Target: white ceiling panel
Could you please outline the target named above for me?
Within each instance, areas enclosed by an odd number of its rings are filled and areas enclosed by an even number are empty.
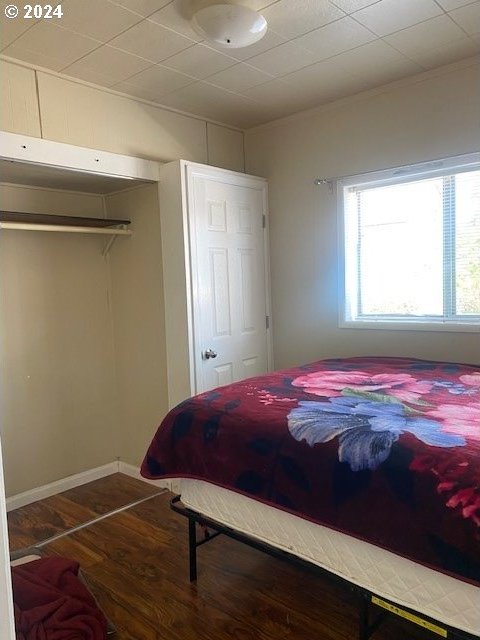
[[[349,14],[354,12],[358,10],[379,2],[379,0],[331,0],[334,5],[341,9],[345,12]]]
[[[476,0],[437,0],[438,4],[444,9],[448,11],[462,7],[469,4],[474,4]]]
[[[432,69],[436,67],[440,64],[449,64],[456,61],[479,54],[480,52],[480,40],[477,42],[471,38],[466,37],[434,47],[417,52],[411,55],[412,59],[426,69]]]
[[[109,42],[113,46],[144,58],[153,62],[159,62],[193,45],[195,43],[185,37],[148,20],[145,20],[137,24]]]
[[[171,0],[108,0],[112,3],[123,7],[135,12],[144,17],[149,16],[171,2]]]
[[[327,0],[280,0],[273,4],[262,12],[268,23],[274,31],[288,38],[294,38],[326,24],[344,16],[345,13]]]
[[[432,49],[446,45],[451,42],[464,38],[466,34],[446,15],[442,15],[418,24],[388,36],[384,40],[407,56],[411,56],[423,51]]]
[[[476,2],[461,8],[451,11],[450,15],[455,22],[468,34],[473,35],[480,33],[480,2]]]
[[[413,25],[428,19],[442,14],[442,10],[434,0],[382,0],[353,14],[355,19],[378,35],[383,36],[387,35],[399,30]]]
[[[143,97],[148,95],[148,99],[154,100],[195,82],[195,79],[191,77],[165,67],[161,65],[155,65],[129,78],[128,79],[128,84],[139,89],[143,90]],[[116,85],[115,89],[123,90]]]
[[[107,0],[81,0],[81,2],[70,0],[64,9],[62,18],[59,21],[59,25],[81,34],[92,37],[103,42],[107,41],[122,31],[127,29],[140,21],[142,17],[118,5],[112,3]]]
[[[239,63],[219,73],[214,74],[208,77],[208,82],[216,85],[233,92],[240,92],[257,85],[267,82],[273,78],[269,75],[246,63]]]
[[[22,60],[39,64],[43,64],[56,71],[62,69],[85,55],[94,49],[100,46],[100,42],[91,38],[63,28],[51,22],[40,21],[21,36],[2,52],[8,56],[17,57]]]
[[[38,22],[36,21],[7,19],[2,15],[0,18],[0,50],[2,50],[12,43],[24,33],[34,26]]]
[[[292,98],[292,86],[283,80],[281,79],[273,79],[268,82],[243,91],[242,94],[251,99],[268,104],[272,104],[286,101]]]
[[[315,30],[297,39],[295,42],[299,45],[315,54],[316,59],[320,61],[374,40],[377,38],[372,32],[348,16],[330,24]]]
[[[248,59],[248,63],[271,75],[281,76],[308,65],[316,61],[315,55],[311,52],[301,47],[291,40],[285,43],[256,56],[252,58]]]
[[[200,41],[203,39],[192,27],[189,18],[190,13],[186,9],[188,6],[184,0],[174,0],[158,11],[149,16],[149,20],[150,20],[167,27],[190,38],[195,41]]]
[[[205,45],[201,44],[195,44],[194,46],[164,60],[163,64],[168,67],[175,70],[192,76],[198,79],[203,79],[210,75],[216,73],[236,64],[236,60]]]
[[[151,62],[107,45],[105,45],[88,54],[76,62],[61,71],[68,75],[73,75],[90,82],[94,82],[97,75],[104,78],[103,84],[113,85],[151,66]]]
[[[243,96],[227,92],[205,82],[197,82],[171,94],[163,100],[164,104],[181,110],[192,111],[202,116],[232,124],[243,121],[250,121],[255,114],[256,103]]]
[[[421,71],[422,67],[406,57],[381,40],[376,41],[359,47],[351,51],[340,54],[334,59],[336,64],[340,65],[344,68],[345,72],[358,78],[363,84],[364,89],[380,85]]]

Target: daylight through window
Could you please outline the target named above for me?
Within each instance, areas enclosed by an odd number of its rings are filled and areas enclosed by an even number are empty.
[[[376,322],[480,324],[480,166],[459,170],[451,169],[448,174],[384,179],[343,187],[345,260],[345,309],[344,320],[348,322]]]

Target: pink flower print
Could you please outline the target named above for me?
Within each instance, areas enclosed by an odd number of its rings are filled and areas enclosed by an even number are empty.
[[[432,410],[426,412],[426,416],[442,420],[442,429],[447,432],[456,434],[480,440],[480,403],[472,403],[464,405],[442,404]]]
[[[261,390],[258,395],[260,403],[266,405],[271,405],[275,403],[293,403],[297,401],[291,398],[285,397],[279,397],[273,394],[266,390]]]
[[[472,519],[478,527],[480,524],[480,495],[478,491],[475,487],[469,487],[460,490],[450,498],[446,505],[451,508],[462,507],[461,512],[463,517]]]
[[[475,387],[478,387],[479,392],[480,390],[480,372],[475,372],[471,374],[466,374],[459,377],[459,379],[463,384]]]
[[[433,383],[429,381],[419,381],[409,374],[376,374],[372,375],[362,371],[343,372],[339,371],[319,371],[297,377],[292,383],[295,386],[304,388],[306,392],[319,396],[326,397],[340,396],[342,391],[347,388],[359,391],[384,393],[395,397],[404,402],[416,402],[422,395],[427,393],[432,389]]]

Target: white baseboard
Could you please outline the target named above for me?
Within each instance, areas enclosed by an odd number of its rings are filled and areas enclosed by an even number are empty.
[[[13,496],[6,500],[7,511],[11,511],[35,502],[87,483],[119,472],[142,481],[156,486],[160,488],[166,488],[171,491],[178,492],[178,486],[175,480],[168,479],[164,480],[150,480],[143,478],[140,474],[140,470],[136,466],[120,461],[115,461],[102,466],[73,475]]]
[[[161,488],[166,488],[173,492],[172,487],[175,481],[171,479],[151,480],[144,478],[140,473],[140,469],[133,465],[126,463],[122,461],[119,461],[118,466],[119,464],[118,471],[128,476],[132,477]]]
[[[115,461],[99,467],[77,474],[73,475],[28,491],[7,498],[6,502],[7,512],[21,507],[26,505],[62,492],[115,473],[119,471],[119,462]]]

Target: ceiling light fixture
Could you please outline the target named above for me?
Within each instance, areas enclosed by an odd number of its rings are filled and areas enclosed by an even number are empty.
[[[256,11],[243,5],[233,4],[215,4],[198,10],[192,17],[192,24],[195,30],[207,40],[225,48],[241,48],[254,44],[264,36],[267,30],[267,23],[264,17]]]

